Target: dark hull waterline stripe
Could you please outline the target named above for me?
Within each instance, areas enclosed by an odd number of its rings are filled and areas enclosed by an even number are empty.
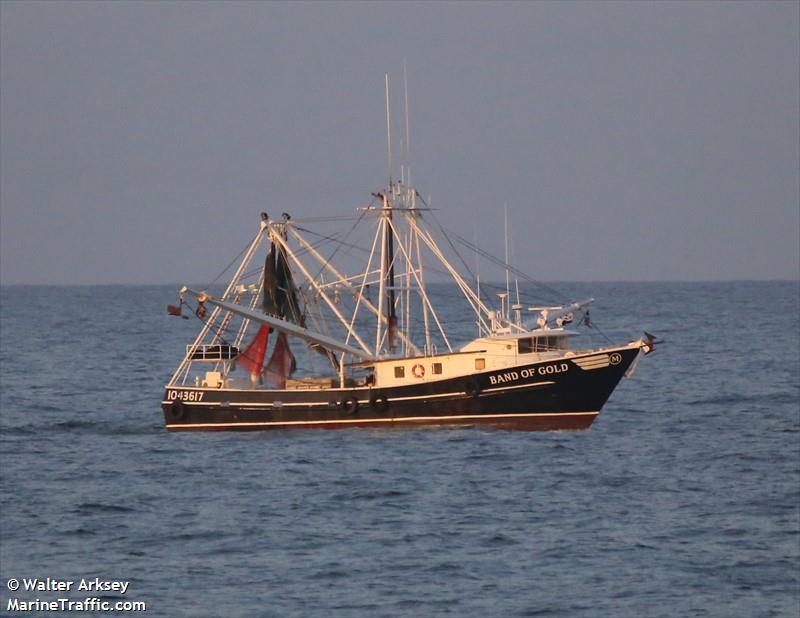
[[[554,413],[520,413],[426,416],[401,417],[381,419],[370,419],[344,420],[272,421],[201,423],[166,424],[166,428],[172,430],[176,429],[227,428],[236,428],[280,426],[333,425],[352,425],[406,423],[414,423],[427,422],[435,424],[440,424],[449,422],[482,421],[496,422],[506,419],[543,418],[564,418],[597,416],[600,411],[588,411],[584,412]]]

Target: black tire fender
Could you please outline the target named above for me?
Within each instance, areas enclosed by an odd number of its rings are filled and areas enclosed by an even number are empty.
[[[385,394],[380,392],[371,394],[369,401],[369,406],[372,411],[377,412],[383,412],[387,409],[389,404],[388,399]]]
[[[350,394],[343,399],[341,405],[343,410],[347,415],[352,416],[356,414],[358,410],[359,404],[356,395]]]
[[[481,389],[479,381],[475,378],[471,378],[465,383],[464,391],[466,395],[472,398],[476,398],[480,395]]]
[[[169,420],[174,421],[179,421],[183,419],[186,415],[186,407],[182,400],[176,399],[170,405],[168,409],[167,414]]]

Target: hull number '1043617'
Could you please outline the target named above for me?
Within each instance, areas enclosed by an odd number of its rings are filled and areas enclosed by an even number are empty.
[[[168,393],[167,399],[171,401],[174,400],[191,401],[198,402],[202,401],[203,397],[205,393],[201,391],[185,391],[169,390]]]
[[[543,376],[567,372],[570,369],[568,363],[560,363],[535,367],[525,368],[518,371],[510,371],[489,376],[490,384],[503,384],[522,379],[533,377],[537,375]]]

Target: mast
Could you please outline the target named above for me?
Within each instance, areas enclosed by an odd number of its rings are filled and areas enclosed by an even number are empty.
[[[411,186],[410,154],[410,140],[409,117],[408,91],[407,80],[406,62],[404,58],[403,66],[404,84],[405,114],[405,138],[406,170],[405,181],[408,186]]]
[[[387,279],[386,286],[388,290],[387,323],[387,335],[389,352],[393,354],[395,347],[395,339],[397,323],[395,303],[394,249],[394,236],[392,222],[392,210],[387,201],[386,204],[387,211],[386,215],[387,221],[386,232],[385,237],[387,244],[385,255],[387,263],[386,267],[387,273]]]
[[[386,217],[386,210],[387,200],[386,195],[378,195],[382,198],[384,205],[380,215],[379,224],[379,232],[381,236],[380,274],[378,300],[378,317],[376,329],[375,356],[380,356],[382,326],[382,321],[379,317],[383,315],[384,310],[387,274],[386,265],[387,232]]]
[[[395,339],[397,322],[395,304],[394,253],[394,240],[393,227],[391,223],[392,217],[392,209],[387,196],[379,194],[383,201],[383,206],[380,219],[380,230],[382,237],[378,316],[384,315],[384,306],[385,304],[386,328],[386,334],[388,341],[388,351],[393,353],[395,346]],[[379,317],[377,325],[375,355],[380,355],[382,337],[382,321]]]
[[[411,337],[411,283],[412,270],[414,266],[410,258],[408,256],[405,261],[406,265],[405,282],[405,292],[403,306],[403,311],[404,343],[403,356],[408,356],[409,350],[408,342]],[[406,256],[412,255],[412,233],[409,225],[407,226],[405,248],[400,251]],[[401,239],[401,246],[403,244]]]
[[[384,295],[388,296],[386,312],[388,349],[390,353],[394,353],[396,328],[397,322],[395,311],[394,253],[394,246],[393,229],[391,224],[392,212],[388,196],[394,192],[392,177],[391,123],[390,116],[389,91],[389,80],[388,73],[385,73],[385,91],[387,134],[387,159],[389,183],[383,196],[383,210],[381,218],[383,229],[383,241],[381,255],[381,269],[380,302],[384,302]],[[379,318],[377,327],[376,344],[376,355],[380,353],[381,341],[381,321]]]
[[[506,288],[505,297],[509,299],[510,303],[510,284],[509,261],[508,229],[508,214],[507,203],[504,203],[504,220],[505,242],[505,270]],[[510,315],[508,311],[508,307],[506,307],[506,312],[504,312],[504,318],[509,319]]]
[[[392,167],[391,144],[391,125],[390,118],[389,95],[389,81],[388,72],[385,75],[385,88],[386,110],[387,132],[387,159],[389,183],[390,188],[392,184]]]

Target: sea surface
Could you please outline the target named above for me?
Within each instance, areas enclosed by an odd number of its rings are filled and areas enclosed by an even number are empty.
[[[799,617],[800,611],[800,288],[796,282],[564,284],[559,288],[576,298],[596,297],[592,318],[607,336],[628,341],[648,330],[666,341],[642,361],[634,378],[622,382],[589,432],[527,433],[479,429],[296,431],[168,434],[159,406],[164,386],[199,324],[166,316],[165,306],[176,301],[176,287],[4,287],[0,296],[0,616],[16,616],[8,600],[100,599],[146,602],[146,616],[227,617],[515,617]],[[51,577],[75,582],[70,593],[10,591],[8,581]],[[127,581],[128,591],[77,592],[80,580]]]

